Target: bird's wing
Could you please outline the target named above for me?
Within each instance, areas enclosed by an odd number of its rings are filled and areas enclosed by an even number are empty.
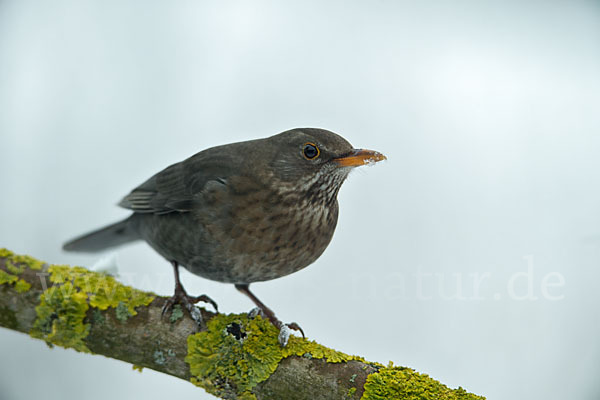
[[[231,174],[236,160],[225,152],[212,150],[211,152],[201,152],[184,161],[172,165],[153,176],[122,199],[119,205],[138,213],[145,213],[164,214],[174,212],[190,212],[199,199],[199,195],[207,184],[211,181],[226,185],[227,179]]]

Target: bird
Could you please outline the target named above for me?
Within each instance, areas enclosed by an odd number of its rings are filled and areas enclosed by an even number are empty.
[[[307,267],[319,258],[331,241],[337,224],[339,208],[337,198],[340,187],[355,167],[378,162],[387,158],[377,151],[354,148],[344,137],[327,130],[315,128],[296,128],[269,137],[217,146],[202,151],[155,174],[124,197],[118,205],[132,212],[125,219],[76,238],[64,244],[65,251],[97,252],[139,240],[145,241],[172,265],[175,279],[175,294],[166,301],[163,313],[178,303],[185,307],[195,319],[202,318],[194,305],[200,301],[211,304],[218,313],[217,304],[208,295],[188,296],[180,280],[178,267],[183,266],[191,273],[210,280],[232,284],[255,304],[258,312],[280,330],[280,341],[284,346],[290,329],[303,332],[297,322],[283,324],[271,310],[250,291],[250,284],[286,276]]]

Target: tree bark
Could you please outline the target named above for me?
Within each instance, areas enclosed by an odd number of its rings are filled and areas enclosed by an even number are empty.
[[[406,368],[386,366],[368,362],[358,357],[351,357],[300,338],[294,338],[289,355],[277,345],[276,333],[266,321],[249,321],[246,315],[217,315],[201,308],[204,325],[200,331],[187,312],[164,316],[160,313],[167,298],[148,293],[138,292],[148,297],[147,305],[136,306],[134,312],[127,302],[121,301],[116,307],[93,299],[93,289],[77,287],[72,274],[58,280],[57,269],[29,257],[15,255],[7,250],[0,248],[0,326],[32,335],[53,344],[121,360],[140,368],[148,368],[196,383],[217,396],[227,399],[356,399],[413,398],[413,390],[422,390],[424,399],[483,399],[460,389],[449,389],[435,380]],[[71,281],[75,291],[83,293],[81,321],[72,324],[73,304],[69,293],[64,293]],[[94,277],[106,278],[106,276],[81,269],[79,273]],[[209,371],[206,376],[196,376],[198,369]],[[242,333],[235,330],[229,329],[236,324],[242,325]],[[260,371],[263,365],[270,365],[274,371]],[[211,332],[210,326],[218,327],[219,317],[224,325]],[[233,354],[233,361],[226,365],[224,358]],[[254,353],[250,351],[257,343],[262,347]],[[62,266],[60,271],[70,274],[72,270]],[[213,344],[208,335],[220,338]],[[235,353],[229,353],[228,345],[234,347]],[[51,296],[64,296],[56,302]],[[264,327],[264,332],[257,333],[257,327]],[[202,364],[195,365],[197,359],[202,360]]]

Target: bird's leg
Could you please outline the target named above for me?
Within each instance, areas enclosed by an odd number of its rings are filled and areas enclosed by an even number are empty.
[[[202,319],[199,310],[193,305],[196,303],[201,301],[212,305],[218,314],[218,306],[211,298],[205,295],[193,296],[188,295],[180,281],[179,272],[179,264],[175,261],[171,261],[174,270],[175,282],[175,288],[174,295],[167,300],[164,305],[162,311],[163,315],[169,311],[176,304],[180,304],[186,308],[194,320],[200,325]]]
[[[305,337],[304,332],[298,324],[294,322],[286,324],[283,323],[276,317],[274,312],[258,299],[249,289],[249,284],[235,284],[235,288],[249,297],[260,310],[262,313],[276,328],[280,330],[279,341],[283,347],[286,345],[290,334],[289,329],[301,332],[303,338]]]

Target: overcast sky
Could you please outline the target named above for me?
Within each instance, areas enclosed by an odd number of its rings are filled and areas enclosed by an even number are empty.
[[[282,279],[253,285],[255,293],[285,321],[299,322],[310,339],[376,361],[412,367],[454,387],[460,386],[491,399],[598,399],[600,395],[600,312],[600,184],[600,4],[596,1],[176,1],[1,1],[0,9],[0,246],[56,263],[93,265],[100,256],[63,253],[60,246],[68,238],[127,216],[116,204],[122,196],[159,170],[210,146],[271,135],[298,126],[322,127],[340,133],[355,146],[380,150],[389,161],[353,173],[340,192],[340,218],[334,239],[322,257],[307,269]],[[47,346],[22,334],[0,329],[0,398],[9,400],[139,398],[213,398],[191,384],[146,369],[140,374],[122,362]],[[121,275],[136,287],[170,295],[173,283],[169,264],[142,242],[113,252]],[[224,312],[245,312],[253,305],[230,285],[211,282],[184,272],[181,277],[189,293],[208,293]]]

